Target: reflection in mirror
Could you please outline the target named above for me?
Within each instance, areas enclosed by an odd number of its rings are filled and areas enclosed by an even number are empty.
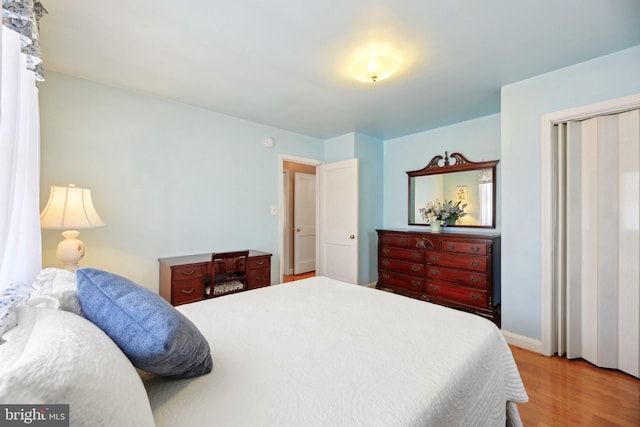
[[[465,215],[449,226],[495,228],[495,211],[496,165],[498,161],[480,162],[471,162],[458,153],[454,153],[450,156],[456,161],[452,165],[446,151],[445,157],[435,156],[427,166],[422,170],[407,172],[409,176],[409,225],[427,225],[429,221],[421,216],[420,211],[428,203],[437,201],[443,203],[451,201],[455,204],[466,205],[464,209]]]

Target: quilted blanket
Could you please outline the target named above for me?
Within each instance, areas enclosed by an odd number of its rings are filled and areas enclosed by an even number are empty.
[[[515,402],[526,402],[527,396],[511,353],[501,333],[491,322],[474,315],[380,291],[320,277],[308,279],[180,306],[180,310],[193,321],[208,339],[214,359],[212,374],[188,380],[168,380],[153,376],[145,381],[156,423],[160,426],[327,426],[477,426],[521,425]]]

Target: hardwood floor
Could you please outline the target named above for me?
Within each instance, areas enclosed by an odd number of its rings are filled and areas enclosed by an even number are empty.
[[[315,271],[310,272],[296,275],[284,275],[283,277],[283,281],[284,283],[303,279],[310,277],[314,277],[315,275]]]
[[[636,427],[640,426],[640,380],[619,371],[598,368],[582,359],[573,360],[557,357],[548,357],[512,346],[512,351],[529,397],[529,403],[517,404],[524,427],[601,426],[623,426]]]

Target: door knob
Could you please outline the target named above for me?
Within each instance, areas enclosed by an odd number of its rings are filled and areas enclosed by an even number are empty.
[[[348,237],[353,240],[354,238],[355,240],[355,235],[352,234]]]
[[[296,232],[301,232],[301,230],[302,229],[298,228],[297,227]]]

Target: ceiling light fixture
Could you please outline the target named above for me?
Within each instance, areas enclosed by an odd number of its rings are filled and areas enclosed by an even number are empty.
[[[387,78],[398,72],[403,62],[403,57],[399,50],[388,43],[379,43],[371,43],[357,50],[352,57],[349,69],[349,74],[356,80],[367,83],[374,83]]]

